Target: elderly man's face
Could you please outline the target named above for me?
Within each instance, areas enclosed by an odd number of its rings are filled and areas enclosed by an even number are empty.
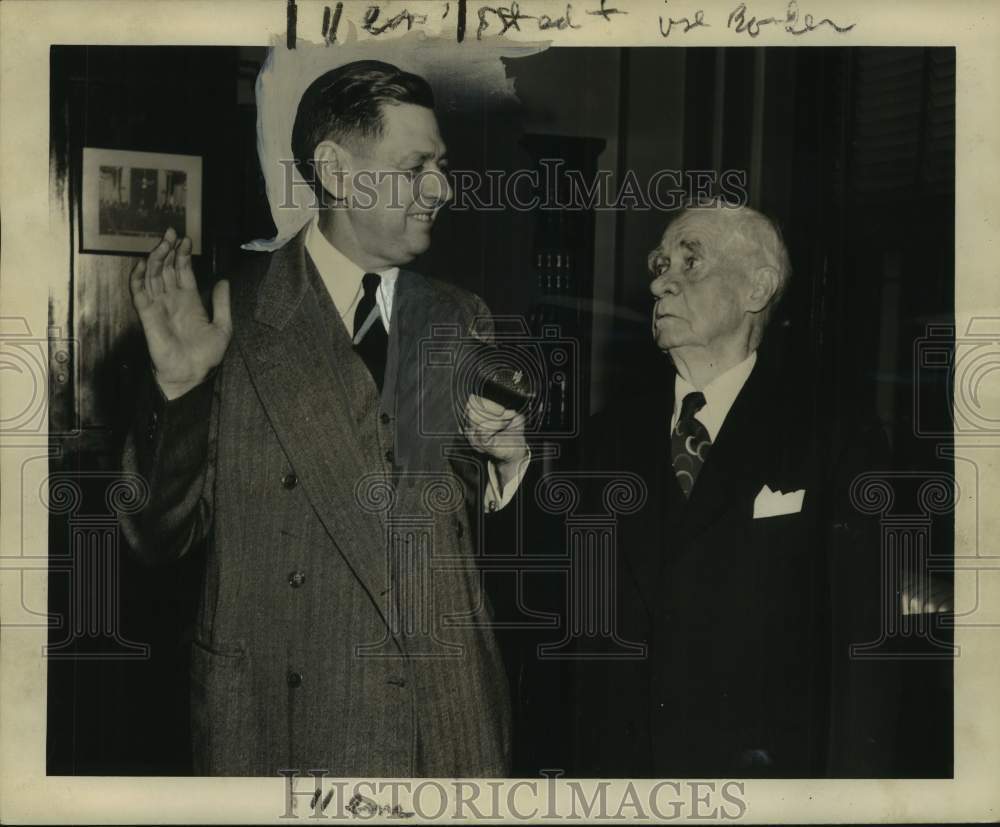
[[[731,216],[722,215],[716,207],[688,211],[669,226],[660,243],[649,255],[649,268],[653,278],[650,288],[656,300],[653,312],[653,332],[656,343],[663,350],[686,346],[715,347],[738,335],[746,320],[746,299],[750,284],[746,276],[747,261],[739,256],[742,245],[733,242]]]

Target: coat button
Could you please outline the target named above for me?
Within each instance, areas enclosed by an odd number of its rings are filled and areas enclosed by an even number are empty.
[[[148,425],[146,435],[147,440],[150,444],[155,441],[159,420],[157,413],[155,411],[151,413],[148,421]]]
[[[293,472],[284,474],[281,480],[283,488],[291,490],[297,486],[297,475]]]
[[[293,588],[298,588],[305,582],[305,574],[299,571],[294,571],[288,575],[288,583]]]
[[[289,671],[286,676],[288,687],[296,688],[302,685],[302,675],[295,671]]]
[[[386,412],[382,412],[379,417],[380,421],[383,425],[388,425],[391,420],[390,416]]]

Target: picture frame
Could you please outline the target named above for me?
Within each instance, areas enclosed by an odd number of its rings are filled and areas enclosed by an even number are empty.
[[[81,252],[124,254],[148,253],[169,226],[173,226],[179,237],[191,237],[193,255],[200,255],[202,250],[202,158],[198,156],[90,147],[84,147],[82,158],[81,203]]]

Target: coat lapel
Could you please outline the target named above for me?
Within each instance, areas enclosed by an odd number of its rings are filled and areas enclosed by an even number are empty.
[[[409,403],[417,400],[417,390],[420,378],[419,356],[420,352],[419,340],[429,335],[429,323],[435,296],[423,277],[413,272],[401,270],[398,277],[394,296],[390,340],[390,363],[387,367],[385,387],[392,389],[390,398],[384,397],[385,405],[397,410],[401,400]],[[414,415],[416,411],[399,411],[400,416]]]
[[[377,405],[375,386],[351,346],[349,337],[330,298],[307,259],[301,234],[274,255],[257,292],[249,285],[240,285],[236,292],[235,335],[262,404],[314,508],[341,554],[380,609],[388,586],[386,558],[373,550],[384,548],[385,526],[378,515],[362,508],[356,486],[363,477],[382,466],[370,455],[373,441],[363,429],[375,419],[366,413]]]
[[[460,334],[460,310],[418,273],[401,271],[397,282],[392,314],[390,341],[390,363],[387,367],[386,384],[392,383],[392,391],[383,396],[383,405],[395,413],[397,463],[403,468],[426,471],[445,470],[444,453],[446,446],[455,444],[458,439],[458,424],[453,411],[455,403],[452,386],[453,372],[434,363],[424,345],[433,334],[433,326],[438,320]],[[443,347],[457,339],[449,336],[440,338]],[[456,358],[453,353],[446,361],[450,367]]]
[[[781,465],[798,456],[794,444],[801,429],[795,422],[796,416],[774,394],[775,380],[759,360],[730,410],[705,463],[689,500],[685,500],[672,470],[670,424],[674,403],[674,373],[664,383],[663,391],[636,404],[637,418],[624,418],[610,467],[638,472],[649,486],[647,506],[636,516],[622,521],[619,545],[625,576],[630,577],[651,616],[663,602],[662,581],[668,560],[691,546],[686,542],[722,519],[752,519],[752,501],[764,483],[774,485],[787,477]]]
[[[772,477],[775,458],[782,448],[777,430],[781,421],[779,406],[769,393],[770,382],[759,361],[730,409],[711,449],[680,519],[680,530],[683,536],[689,537],[700,532],[736,509],[740,510],[739,517],[752,518],[753,499],[764,483]]]

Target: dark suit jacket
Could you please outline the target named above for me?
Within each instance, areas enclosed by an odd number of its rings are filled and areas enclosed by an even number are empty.
[[[485,776],[506,774],[509,760],[509,701],[496,642],[480,621],[489,613],[481,595],[472,539],[481,507],[476,463],[443,458],[442,449],[460,443],[450,382],[419,368],[425,350],[419,341],[437,324],[450,325],[449,349],[488,311],[479,298],[405,270],[397,283],[385,384],[381,399],[303,246],[302,234],[279,251],[250,264],[233,282],[234,339],[213,379],[167,405],[150,392],[126,448],[124,465],[145,475],[151,486],[151,503],[124,527],[135,553],[149,562],[171,561],[205,540],[207,565],[192,655],[192,716],[196,772],[209,775],[273,775],[281,768],[326,768],[332,776]]]
[[[574,669],[578,716],[572,727],[579,732],[576,773],[601,776],[773,776],[876,775],[889,771],[894,705],[894,665],[849,659],[848,645],[879,639],[880,581],[878,530],[850,506],[848,491],[855,474],[877,469],[884,440],[879,429],[841,426],[813,408],[807,388],[773,372],[763,353],[718,434],[689,501],[685,501],[671,469],[669,426],[674,403],[672,374],[662,391],[596,418],[588,442],[589,470],[637,472],[648,488],[647,502],[637,513],[621,517],[617,546],[619,635],[648,647],[647,657],[630,661],[578,664]],[[801,513],[753,519],[753,502],[765,483],[774,491],[806,490]]]

